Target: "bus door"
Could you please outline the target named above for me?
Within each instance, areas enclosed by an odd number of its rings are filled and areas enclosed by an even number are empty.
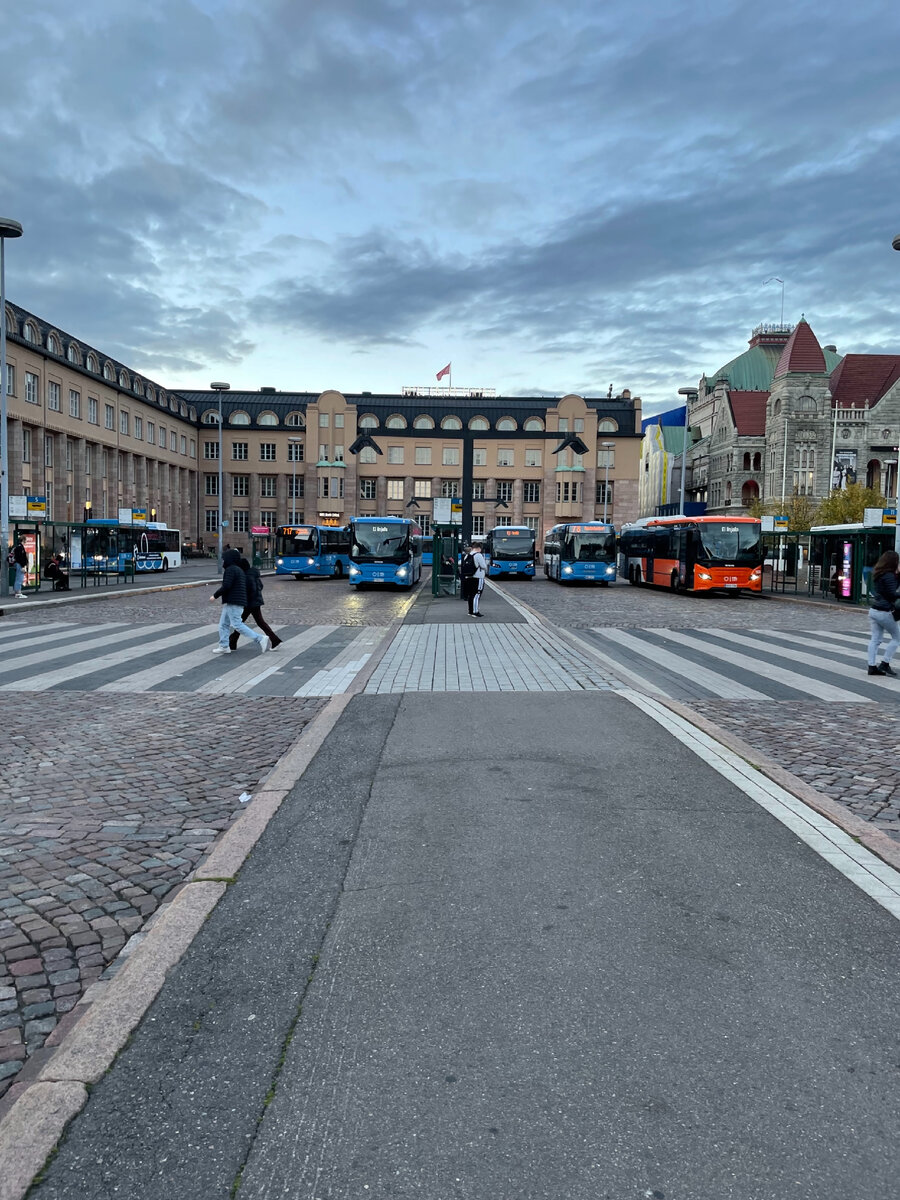
[[[694,579],[694,568],[696,560],[697,540],[696,530],[684,528],[674,531],[673,542],[674,556],[677,561],[678,579],[680,588],[692,588]]]

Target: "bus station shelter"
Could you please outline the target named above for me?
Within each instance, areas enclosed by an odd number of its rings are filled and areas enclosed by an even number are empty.
[[[833,599],[838,603],[867,604],[872,570],[880,555],[895,548],[896,529],[894,525],[866,526],[859,524],[815,527],[809,531],[809,571],[808,594]]]
[[[132,548],[138,544],[145,527],[89,522],[73,522],[35,521],[22,518],[11,521],[13,544],[21,538],[28,557],[24,586],[27,594],[53,588],[53,583],[46,575],[47,566],[54,555],[58,554],[71,586],[104,586],[134,582],[135,570]]]

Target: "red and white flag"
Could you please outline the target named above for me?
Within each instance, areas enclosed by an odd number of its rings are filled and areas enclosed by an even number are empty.
[[[445,375],[449,375],[451,370],[451,365],[449,362],[442,370],[437,373],[436,378],[439,382]]]

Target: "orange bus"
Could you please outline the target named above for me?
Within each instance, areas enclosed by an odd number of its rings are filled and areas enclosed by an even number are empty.
[[[646,583],[686,592],[748,590],[760,593],[762,586],[763,548],[760,519],[750,517],[674,516],[642,519],[622,529],[619,540],[618,574],[634,585]]]

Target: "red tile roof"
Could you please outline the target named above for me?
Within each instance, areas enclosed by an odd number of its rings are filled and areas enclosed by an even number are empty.
[[[826,369],[825,356],[810,326],[804,319],[797,324],[786,344],[774,372],[774,378],[790,373],[823,373]]]
[[[730,391],[728,395],[731,410],[739,436],[765,436],[765,426],[766,404],[769,393],[764,391]]]
[[[834,406],[848,408],[854,405],[860,407],[867,401],[870,406],[876,403],[900,377],[900,355],[879,355],[849,354],[844,357],[829,377]]]

